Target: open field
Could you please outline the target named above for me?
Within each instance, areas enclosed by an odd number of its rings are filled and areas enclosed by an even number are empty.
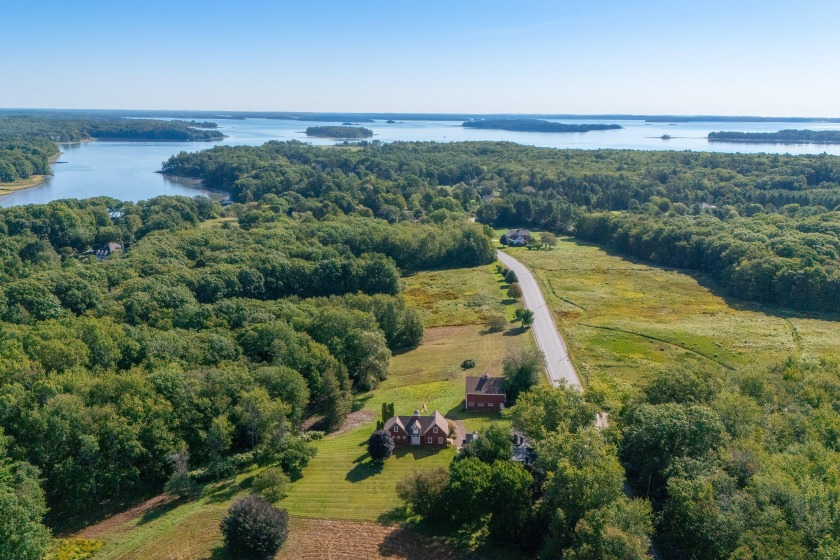
[[[316,442],[319,452],[279,506],[287,508],[293,517],[290,540],[276,558],[396,558],[415,559],[486,558],[485,553],[469,554],[441,544],[423,535],[388,524],[375,523],[401,505],[394,491],[397,480],[416,470],[447,466],[455,453],[454,447],[440,452],[404,451],[387,460],[380,472],[366,459],[365,445],[383,402],[395,402],[397,414],[409,414],[425,404],[428,411],[437,410],[453,418],[463,419],[467,431],[480,430],[493,422],[507,422],[494,415],[466,416],[459,406],[463,398],[464,376],[485,371],[499,375],[506,350],[525,344],[534,345],[530,332],[511,327],[507,333],[486,334],[482,319],[473,303],[479,291],[489,295],[484,301],[491,312],[512,315],[515,304],[504,297],[506,286],[495,272],[495,265],[414,275],[405,281],[424,312],[426,322],[459,325],[427,329],[422,346],[392,357],[390,377],[376,390],[358,397],[351,427]],[[220,545],[219,523],[234,498],[247,494],[251,479],[258,469],[250,469],[230,481],[206,486],[198,500],[174,501],[165,495],[90,527],[76,535],[105,541],[97,560],[232,560]],[[437,305],[436,298],[426,295],[450,288],[458,290],[456,297],[446,300],[447,314],[430,313]],[[476,368],[465,371],[459,365],[466,358],[476,359]]]
[[[382,560],[386,559],[401,560],[468,560],[514,558],[502,552],[489,554],[484,551],[477,553],[459,550],[411,530],[392,525],[385,525],[374,523],[308,519],[293,519],[291,526],[290,537],[275,560]]]
[[[815,357],[840,352],[840,324],[827,318],[804,318],[792,313],[725,298],[712,292],[703,278],[680,271],[658,268],[612,255],[599,247],[562,237],[554,250],[506,249],[532,270],[541,284],[561,331],[568,342],[572,359],[585,382],[620,392],[640,383],[650,372],[660,368],[677,372],[682,369],[706,367],[722,368],[763,367],[783,360],[795,353]]]
[[[507,285],[496,272],[495,264],[483,266],[449,270],[418,272],[403,278],[403,294],[409,304],[420,310],[426,328],[458,325],[485,324],[490,316],[505,314],[511,320],[513,316],[514,302],[506,299],[505,292]]]

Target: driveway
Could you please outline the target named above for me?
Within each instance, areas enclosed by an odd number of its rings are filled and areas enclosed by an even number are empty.
[[[534,320],[532,326],[537,344],[544,355],[546,368],[550,379],[553,385],[558,386],[564,379],[568,386],[582,388],[573,365],[569,357],[566,345],[557,328],[538,283],[527,267],[506,253],[498,250],[497,257],[506,267],[515,272],[522,290],[525,307],[534,312]]]

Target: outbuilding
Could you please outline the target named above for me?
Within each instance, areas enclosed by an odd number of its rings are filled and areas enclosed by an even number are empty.
[[[465,408],[467,412],[476,411],[500,411],[504,409],[506,403],[505,380],[501,377],[492,377],[485,373],[479,377],[467,376],[465,383]]]

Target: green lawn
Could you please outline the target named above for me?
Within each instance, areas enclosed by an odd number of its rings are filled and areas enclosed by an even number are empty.
[[[467,415],[460,408],[466,375],[484,371],[501,374],[501,363],[507,350],[521,344],[533,344],[530,334],[506,335],[502,333],[482,334],[483,326],[469,326],[428,329],[423,344],[418,348],[393,357],[390,377],[376,390],[361,396],[356,404],[378,415],[383,402],[394,402],[397,414],[408,415],[425,404],[428,413],[437,410],[453,419],[464,419],[464,426],[469,431],[483,429],[492,422],[506,422],[497,414]],[[303,478],[293,484],[289,496],[280,503],[294,516],[360,520],[374,520],[401,504],[394,491],[397,480],[416,470],[447,466],[456,452],[454,448],[436,452],[402,452],[386,461],[381,470],[373,468],[366,455],[365,442],[375,427],[372,421],[355,430],[336,436],[329,436],[317,442],[318,454],[305,471]],[[465,371],[459,365],[467,356],[476,360],[476,369]]]
[[[702,367],[725,368],[762,367],[781,361],[797,351],[808,357],[836,353],[840,347],[840,327],[830,318],[805,318],[783,311],[725,298],[712,292],[704,278],[681,271],[660,268],[612,255],[597,246],[562,237],[554,250],[506,249],[509,253],[529,267],[538,279],[570,349],[572,359],[585,381],[618,393],[630,390],[656,369],[675,371]]]

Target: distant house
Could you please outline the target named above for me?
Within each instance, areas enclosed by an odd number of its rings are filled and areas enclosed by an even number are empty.
[[[466,411],[500,411],[504,409],[506,402],[505,382],[504,378],[498,377],[490,377],[486,372],[482,376],[478,377],[468,376],[465,382],[465,405]]]
[[[533,238],[530,231],[526,229],[518,229],[514,230],[509,230],[503,237],[502,243],[511,246],[524,246],[531,242]]]
[[[95,254],[97,259],[101,261],[102,260],[114,253],[123,250],[123,244],[116,242],[111,242],[106,245],[95,250]]]
[[[536,454],[528,439],[522,433],[514,431],[513,436],[513,450],[511,458],[512,461],[522,464],[524,467],[529,468],[536,458]]]
[[[413,416],[395,416],[387,420],[383,428],[392,436],[396,447],[417,446],[427,448],[441,448],[449,446],[449,426],[447,420],[437,411],[427,416],[421,416],[419,411],[415,410]]]
[[[716,207],[718,206],[704,202],[700,205],[701,210],[714,210],[718,208]]]

